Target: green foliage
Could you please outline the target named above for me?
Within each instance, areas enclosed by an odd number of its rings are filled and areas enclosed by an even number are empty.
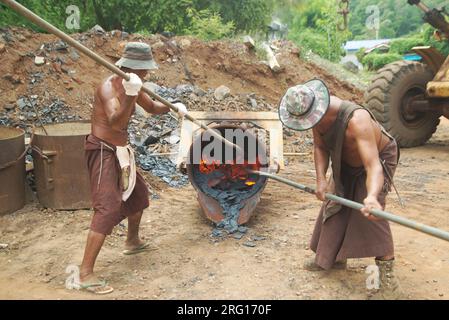
[[[391,42],[390,47],[390,51],[391,53],[404,54],[411,52],[413,47],[420,46],[422,46],[426,44],[426,42],[423,37],[419,37],[415,36],[414,37],[402,38],[397,39]]]
[[[377,70],[381,68],[390,63],[397,61],[402,60],[403,57],[401,55],[393,53],[382,54],[374,53],[370,53],[363,58],[362,62],[364,66],[368,68],[368,70]]]
[[[443,41],[437,41],[434,36],[434,30],[433,28],[429,26],[424,30],[423,35],[426,44],[436,48],[437,49],[446,56],[449,56],[449,40]]]
[[[368,30],[367,23],[374,12],[372,6],[377,6],[380,14],[380,28],[378,34],[378,38],[398,38],[406,35],[418,33],[426,24],[422,18],[423,14],[421,10],[415,6],[408,5],[407,0],[356,0],[350,2],[350,11],[351,11],[349,24],[350,30],[355,39],[376,39],[376,30]],[[447,0],[426,0],[425,3],[430,7],[440,7],[447,4]]]
[[[70,15],[65,13],[68,6],[73,4],[78,5],[81,11],[85,9],[84,1],[66,0],[54,1],[56,0],[21,0],[20,3],[57,27],[64,31],[68,31],[65,26],[66,18]],[[0,27],[17,26],[25,27],[39,31],[43,31],[27,19],[23,17],[19,14],[13,11],[4,5],[0,3]],[[80,24],[84,23],[90,18],[85,15],[80,14]]]
[[[198,10],[202,10],[207,9],[213,12],[219,13],[224,22],[228,22],[233,21],[237,31],[250,32],[264,29],[266,25],[270,22],[274,7],[275,0],[197,0],[195,8]]]
[[[286,21],[290,27],[289,34],[289,38],[303,48],[310,50],[324,58],[333,61],[339,61],[341,57],[344,53],[342,49],[343,44],[349,37],[349,33],[339,31],[337,24],[339,20],[337,14],[338,8],[335,0],[304,0],[295,5],[291,4],[293,13],[285,14],[291,21]]]
[[[188,15],[191,20],[191,24],[189,28],[185,32],[206,41],[211,40],[215,40],[230,36],[235,30],[234,22],[232,21],[225,23],[224,24],[221,17],[218,13],[207,10],[203,10],[198,12],[192,9],[188,9]]]
[[[326,36],[320,33],[315,32],[311,29],[305,29],[301,32],[291,32],[289,36],[290,40],[298,44],[301,48],[306,50],[310,50],[322,57],[327,58],[329,50],[322,44],[326,44],[327,40]]]
[[[365,50],[367,49],[363,48],[361,48],[357,51],[356,56],[359,62],[362,62],[365,56]]]
[[[206,9],[213,13],[208,18],[200,17],[202,19],[210,19],[210,23],[216,23],[223,18],[223,26],[234,26],[236,31],[252,31],[264,28],[271,18],[274,0],[249,0],[233,1],[211,0],[153,0],[149,1],[133,0],[110,0],[104,1],[96,0],[19,0],[19,2],[55,26],[65,31],[85,31],[97,24],[101,25],[105,30],[117,29],[132,32],[143,30],[153,33],[168,31],[180,34],[189,29],[191,25],[195,24],[194,28],[198,27],[198,16],[188,15],[189,10],[193,10],[205,16]],[[0,4],[0,26],[24,26],[38,30],[34,25],[5,6]],[[70,5],[76,5],[80,8],[81,30],[67,30],[64,25],[68,16],[65,9]]]

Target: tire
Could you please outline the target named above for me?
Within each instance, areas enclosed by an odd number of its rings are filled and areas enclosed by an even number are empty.
[[[439,114],[431,112],[426,112],[410,114],[406,114],[404,110],[404,104],[414,97],[425,97],[427,83],[434,78],[433,72],[425,65],[421,63],[408,61],[400,61],[388,65],[378,71],[378,73],[374,78],[365,95],[365,103],[367,108],[371,110],[376,118],[391,135],[394,136],[400,147],[414,147],[424,144],[432,135],[436,130],[439,123]]]

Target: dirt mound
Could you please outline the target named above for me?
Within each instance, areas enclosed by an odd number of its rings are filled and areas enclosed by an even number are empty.
[[[73,34],[74,38],[112,62],[116,61],[127,41],[143,41],[152,45],[155,57],[160,68],[148,76],[149,80],[166,87],[173,87],[183,83],[189,83],[204,89],[215,88],[221,85],[229,86],[232,95],[245,94],[253,94],[265,98],[268,103],[275,105],[288,87],[315,77],[321,78],[328,83],[331,91],[346,99],[361,100],[361,92],[348,84],[341,82],[316,65],[302,61],[298,55],[298,49],[288,42],[278,43],[277,57],[284,70],[276,74],[252,52],[248,51],[242,43],[230,41],[204,42],[188,37],[178,37],[170,39],[157,35],[145,37],[138,35],[128,35],[119,31],[105,32],[90,31],[82,34]],[[76,113],[84,118],[89,117],[93,90],[110,72],[68,46],[53,35],[42,34],[23,29],[12,28],[0,30],[0,41],[5,45],[0,55],[3,70],[0,80],[0,98],[3,103],[0,107],[12,107],[21,96],[37,95],[44,98],[43,103],[57,97],[62,98]],[[46,62],[42,65],[35,65],[35,56],[44,57]]]
[[[321,78],[328,84],[331,92],[343,98],[361,102],[362,94],[358,89],[347,83],[341,81],[315,64],[301,60],[298,54],[300,50],[290,42],[286,41],[275,43],[274,50],[282,68],[280,72],[273,72],[266,63],[262,61],[255,52],[247,49],[243,43],[232,41],[203,42],[191,37],[177,37],[169,39],[160,35],[142,36],[137,34],[129,35],[120,31],[104,32],[93,30],[85,33],[71,35],[76,39],[110,61],[115,62],[119,57],[127,41],[143,41],[152,45],[155,58],[159,65],[159,69],[148,74],[147,80],[166,88],[173,88],[185,85],[194,86],[194,94],[182,95],[182,101],[187,104],[190,110],[213,111],[276,111],[279,100],[288,87],[313,78]],[[24,109],[20,107],[21,101],[30,100],[34,102],[32,108],[40,112],[50,109],[55,102],[66,105],[70,111],[57,119],[89,119],[93,100],[93,91],[110,72],[76,51],[53,35],[43,34],[20,28],[0,29],[0,60],[3,72],[0,78],[0,118],[3,124],[12,125],[31,126],[39,123],[38,117],[33,112],[24,114]],[[286,152],[302,152],[303,146],[310,143],[309,134],[285,131]],[[230,88],[230,95],[226,99],[220,100],[215,99],[213,91],[222,84]],[[39,65],[35,57],[44,57],[44,63]],[[50,122],[56,115],[49,115],[46,122]],[[25,110],[29,110],[31,106],[26,106]]]

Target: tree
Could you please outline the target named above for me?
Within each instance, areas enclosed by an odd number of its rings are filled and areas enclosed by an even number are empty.
[[[366,13],[366,9],[370,6],[377,6],[380,14],[379,18],[380,24],[379,36],[382,38],[396,38],[419,32],[422,27],[425,23],[422,19],[423,14],[421,10],[415,6],[408,5],[407,0],[352,0],[350,3],[350,19],[349,28],[354,38],[363,39],[373,38],[375,35],[367,28],[366,23],[370,13]],[[427,0],[426,4],[431,7],[440,7],[447,4],[447,0]]]
[[[230,1],[214,0],[153,0],[149,1],[133,0],[109,0],[105,1],[97,0],[23,0],[19,2],[59,28],[65,29],[66,9],[68,5],[77,5],[80,9],[81,27],[80,31],[84,31],[96,24],[100,25],[106,30],[118,29],[133,32],[145,30],[151,33],[170,31],[180,34],[185,30],[189,28],[193,20],[187,13],[190,8],[199,11],[208,10],[219,15],[225,23],[232,22],[235,26],[236,31],[252,31],[264,27],[271,17],[272,13],[274,0],[234,0]],[[33,24],[11,10],[1,5],[0,16],[0,26],[7,26],[15,25],[36,28]]]
[[[218,12],[223,19],[224,22],[229,22],[233,20],[236,30],[249,32],[259,30],[266,27],[265,26],[269,23],[273,12],[275,0],[234,0],[230,1],[216,0],[198,0],[196,7],[199,10],[203,10],[207,9],[213,12]]]
[[[337,28],[341,18],[338,14],[338,9],[336,1],[332,0],[303,0],[296,3],[292,2],[292,6],[291,11],[295,14],[285,14],[284,17],[290,17],[292,21],[285,21],[289,26],[289,38],[299,45],[316,53],[323,57],[333,61],[339,61],[341,57],[343,44],[349,36],[348,31],[341,31]]]

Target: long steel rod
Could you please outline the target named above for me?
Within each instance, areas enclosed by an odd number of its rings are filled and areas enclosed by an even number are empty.
[[[101,65],[105,67],[114,73],[126,80],[129,81],[129,76],[119,68],[83,45],[65,33],[43,19],[22,5],[12,0],[0,0],[2,2],[9,7],[42,28],[55,35]],[[186,118],[208,132],[213,136],[229,146],[235,148],[241,152],[241,148],[225,138],[214,130],[208,127],[193,117],[186,113],[185,118]],[[176,112],[178,112],[178,108],[168,101],[145,87],[142,87],[142,90],[156,100],[157,100]]]
[[[449,241],[449,233],[440,229],[426,225],[388,212],[376,209],[373,209],[369,211],[373,216],[394,222],[401,225],[424,233],[438,238],[444,240]],[[315,194],[315,189],[270,173],[259,171],[251,171],[251,172],[277,181],[299,189],[311,194]],[[348,207],[358,210],[362,209],[364,205],[332,194],[326,193],[326,199],[334,201]]]

